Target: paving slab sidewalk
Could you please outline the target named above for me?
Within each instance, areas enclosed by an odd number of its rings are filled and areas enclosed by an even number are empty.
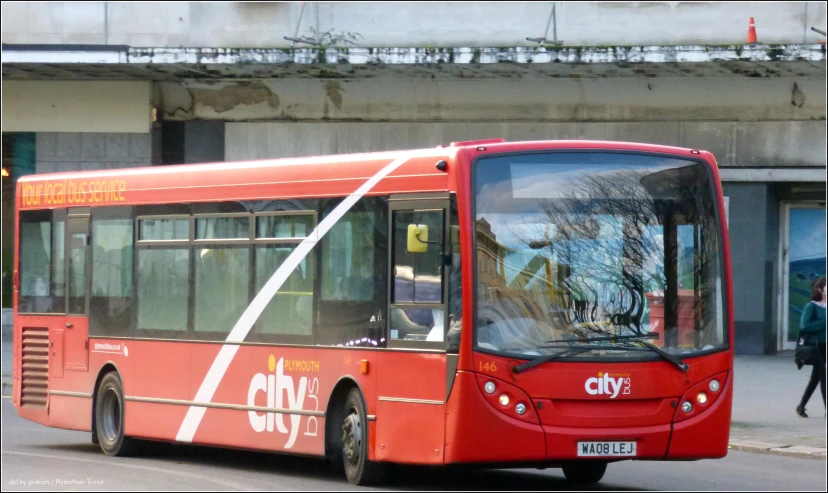
[[[776,355],[754,356],[735,356],[735,383],[730,442],[730,449],[750,452],[826,460],[826,426],[825,407],[818,387],[806,407],[807,419],[799,417],[795,411],[810,377],[811,367],[795,368],[792,351],[784,351]]]

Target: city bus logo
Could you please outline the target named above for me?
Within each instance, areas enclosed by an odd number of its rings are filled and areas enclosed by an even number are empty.
[[[256,397],[259,392],[264,392],[266,396],[266,407],[278,409],[303,410],[305,401],[313,401],[313,412],[319,409],[318,397],[319,383],[317,377],[310,380],[306,376],[299,377],[298,386],[294,386],[294,377],[285,373],[285,363],[284,358],[279,358],[278,363],[274,356],[270,355],[268,359],[269,374],[259,373],[254,375],[248,390],[247,406],[256,407]],[[292,448],[296,441],[301,424],[302,416],[294,414],[289,414],[289,428],[285,421],[285,414],[272,412],[261,413],[250,409],[248,413],[250,424],[255,432],[273,432],[275,428],[280,433],[289,435],[285,446],[286,450]],[[309,371],[319,371],[318,362],[312,361],[289,361],[288,368]],[[318,431],[318,421],[316,417],[310,416],[307,420],[304,436],[316,436]],[[285,394],[287,402],[285,407]]]
[[[609,373],[599,372],[597,377],[588,378],[585,383],[585,389],[588,394],[593,395],[609,395],[612,400],[622,393],[626,395],[630,394],[630,378],[628,374],[622,374],[610,375]]]

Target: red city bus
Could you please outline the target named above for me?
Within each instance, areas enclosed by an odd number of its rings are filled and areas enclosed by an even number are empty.
[[[39,175],[20,178],[17,187],[13,400],[20,416],[51,427],[87,431],[107,455],[134,455],[149,441],[181,442],[325,457],[355,485],[379,480],[385,463],[560,467],[568,479],[584,484],[600,481],[609,462],[624,460],[693,460],[727,455],[733,386],[733,324],[729,249],[721,188],[714,156],[704,151],[640,144],[583,141],[507,142],[496,138],[424,150]]]

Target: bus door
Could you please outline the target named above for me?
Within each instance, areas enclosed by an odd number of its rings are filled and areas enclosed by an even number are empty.
[[[67,287],[66,292],[66,311],[63,347],[63,362],[66,370],[77,370],[86,371],[88,367],[88,328],[88,300],[90,261],[89,221],[90,217],[88,208],[68,209],[67,219],[66,258]]]
[[[447,266],[451,257],[448,229],[449,194],[412,194],[389,197],[389,260],[388,307],[386,325],[386,351],[381,353],[377,385],[376,459],[400,462],[421,462],[425,456],[435,463],[442,463],[445,439],[445,405],[447,390],[446,334],[448,325],[447,293]]]

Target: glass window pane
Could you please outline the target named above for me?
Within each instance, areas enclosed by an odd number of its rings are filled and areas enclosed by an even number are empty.
[[[476,164],[476,229],[478,266],[477,345],[489,349],[533,355],[548,353],[547,341],[602,335],[645,335],[672,354],[685,355],[727,347],[726,338],[719,335],[721,297],[716,287],[721,274],[715,194],[707,165],[677,158],[595,152],[499,157]],[[639,350],[588,350],[577,357],[639,358]]]
[[[392,297],[393,303],[410,302],[442,303],[441,261],[443,224],[443,210],[434,211],[400,211],[394,213],[394,291]],[[411,224],[428,227],[428,240],[427,251],[420,253],[409,252],[407,247],[408,229]]]
[[[93,231],[92,241],[93,245],[93,265],[92,296],[115,297],[132,297],[132,259],[133,237],[133,222],[128,219],[117,219],[115,220],[95,220],[92,227]]]
[[[139,221],[140,225],[140,240],[151,240],[155,241],[170,240],[189,240],[189,219],[183,218],[173,218],[169,219],[159,218],[155,219],[143,219]]]
[[[312,334],[313,303],[314,256],[310,255],[303,260],[291,274],[267,306],[259,319],[259,332],[263,334],[279,334],[308,335]],[[256,293],[260,291],[287,258],[293,250],[293,246],[277,246],[256,247]]]
[[[405,308],[391,307],[390,312],[390,339],[395,340],[441,342],[444,338],[444,309],[418,308]]]
[[[249,275],[249,248],[204,248],[195,250],[195,332],[218,332],[225,334],[230,332],[248,305]]]
[[[53,301],[51,297],[51,259],[52,255],[51,236],[51,221],[47,220],[28,222],[22,219],[20,229],[20,262],[19,285],[19,312],[48,313],[53,311]]]
[[[48,210],[21,214],[20,239],[20,280],[18,306],[19,312],[38,313],[62,313],[65,309],[64,288],[65,252],[64,248],[65,220],[61,217],[52,219],[53,213]]]
[[[374,225],[374,212],[349,212],[328,232],[323,243],[323,258],[326,264],[323,274],[323,299],[342,301],[370,301],[375,299],[375,289],[374,274],[375,270]]]
[[[93,211],[92,232],[92,282],[90,304],[90,333],[97,335],[126,336],[132,327],[133,302],[133,220],[128,218],[120,219],[96,219]]]
[[[358,201],[331,229],[322,239],[320,274],[320,298],[318,302],[318,325],[316,336],[316,344],[367,346],[374,347],[384,345],[385,339],[387,314],[388,250],[388,200],[380,197],[366,197]],[[322,220],[342,201],[330,200],[322,205]]]
[[[84,233],[71,233],[69,238],[70,244],[69,260],[68,299],[68,313],[81,314],[86,313],[86,251],[87,235]]]
[[[53,311],[62,313],[65,309],[64,301],[65,291],[65,231],[66,225],[65,220],[61,219],[54,222],[54,232],[52,240],[52,268],[53,276],[52,283]]]
[[[214,217],[210,218],[196,218],[196,239],[247,239],[249,236],[249,217]]]
[[[189,275],[189,249],[140,249],[138,255],[138,312],[137,323],[139,329],[151,330],[187,331]]]
[[[452,197],[450,213],[450,231],[449,240],[451,252],[451,264],[448,276],[449,285],[447,302],[449,313],[449,323],[447,333],[447,349],[449,353],[459,353],[460,336],[462,329],[462,273],[459,226],[459,221],[456,198]]]
[[[256,219],[256,238],[303,238],[308,236],[313,229],[314,225],[314,216],[310,215],[277,215],[273,216],[258,216]]]

